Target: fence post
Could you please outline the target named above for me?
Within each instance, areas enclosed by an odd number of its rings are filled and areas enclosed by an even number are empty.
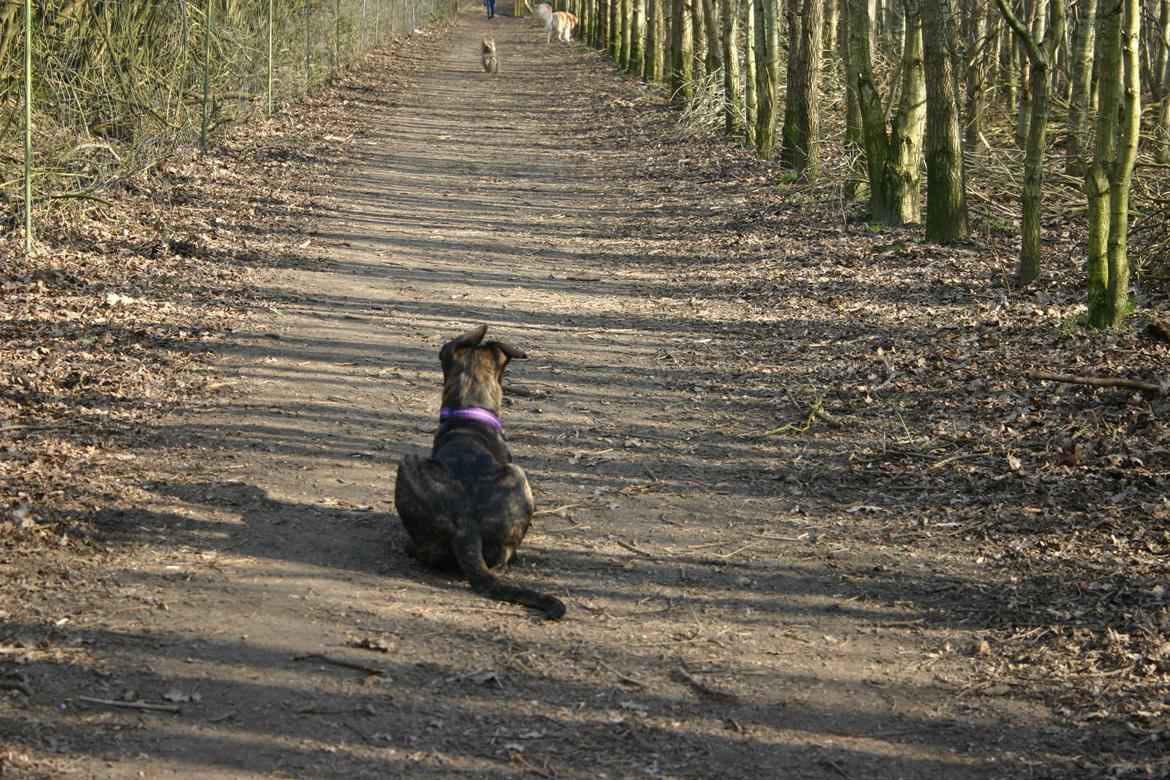
[[[335,45],[333,61],[333,72],[336,73],[340,66],[341,8],[341,0],[335,0]]]
[[[206,0],[205,7],[204,54],[203,95],[203,112],[200,137],[200,147],[202,152],[206,152],[207,144],[207,134],[209,125],[210,113],[209,97],[212,23],[212,0]]]
[[[33,242],[32,227],[32,140],[31,136],[32,118],[32,59],[31,55],[32,33],[32,0],[24,0],[24,130],[24,168],[23,175],[24,197],[24,248],[26,257],[31,255]]]

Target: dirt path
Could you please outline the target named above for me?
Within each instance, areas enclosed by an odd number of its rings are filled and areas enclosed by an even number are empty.
[[[785,476],[802,452],[752,439],[768,410],[731,391],[687,356],[721,349],[718,329],[664,292],[664,266],[625,254],[619,237],[657,209],[673,184],[625,178],[626,162],[654,151],[630,147],[611,131],[619,117],[591,111],[588,96],[597,64],[574,48],[547,45],[532,20],[464,18],[398,106],[372,94],[355,100],[351,124],[336,131],[356,146],[360,163],[338,182],[338,207],[313,238],[321,263],[270,275],[273,315],[220,359],[239,384],[216,412],[174,421],[158,440],[182,441],[183,473],[159,473],[148,485],[150,504],[117,520],[130,546],[110,559],[105,577],[85,583],[97,596],[70,634],[81,662],[63,667],[27,714],[42,725],[41,752],[59,754],[58,770],[80,777],[450,777],[454,776],[896,778],[1032,776],[1060,770],[1063,759],[1050,753],[1051,717],[1041,706],[971,685],[970,633],[951,628],[909,597],[930,569],[877,548],[835,546],[824,534],[866,506],[845,507]],[[406,556],[391,502],[393,465],[403,452],[426,449],[438,410],[438,345],[477,322],[530,352],[532,360],[513,363],[505,426],[517,460],[530,474],[542,514],[527,541],[525,562],[508,575],[562,596],[570,613],[558,624],[476,597],[463,582],[422,571]],[[478,40],[494,33],[503,59],[499,79],[478,72]],[[82,702],[79,697],[178,704],[181,713],[138,712]],[[671,229],[686,234],[687,214],[679,212]],[[727,301],[724,321],[736,322],[736,302]]]

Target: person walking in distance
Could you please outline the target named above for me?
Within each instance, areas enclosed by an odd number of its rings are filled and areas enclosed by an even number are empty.
[[[494,10],[495,0],[483,0],[484,5],[486,9],[488,19],[494,18]]]

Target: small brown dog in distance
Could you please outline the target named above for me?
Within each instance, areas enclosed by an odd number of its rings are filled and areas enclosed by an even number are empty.
[[[487,73],[499,74],[499,63],[494,39],[485,37],[482,41],[482,63],[483,71]]]
[[[482,342],[487,328],[485,324],[445,344],[439,353],[444,379],[440,420],[429,459],[407,454],[398,467],[395,494],[396,509],[413,544],[412,554],[423,563],[437,567],[457,562],[476,592],[497,600],[519,604],[541,611],[547,619],[560,619],[566,608],[559,599],[524,587],[502,583],[490,569],[505,566],[513,557],[532,522],[534,505],[525,471],[512,463],[499,420],[504,368],[511,359],[528,357],[521,350],[498,341]]]

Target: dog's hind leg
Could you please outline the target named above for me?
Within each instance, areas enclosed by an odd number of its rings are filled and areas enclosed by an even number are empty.
[[[477,530],[468,528],[456,538],[453,544],[455,555],[474,591],[495,600],[522,605],[543,612],[546,619],[557,620],[565,614],[565,605],[558,599],[552,596],[542,594],[530,589],[501,582],[489,569],[484,558],[482,541]]]
[[[407,552],[423,563],[434,566],[450,565],[454,561],[450,547],[456,531],[444,508],[444,486],[449,486],[450,478],[442,468],[432,460],[414,455],[406,455],[398,467],[395,488],[395,507],[410,539]]]

